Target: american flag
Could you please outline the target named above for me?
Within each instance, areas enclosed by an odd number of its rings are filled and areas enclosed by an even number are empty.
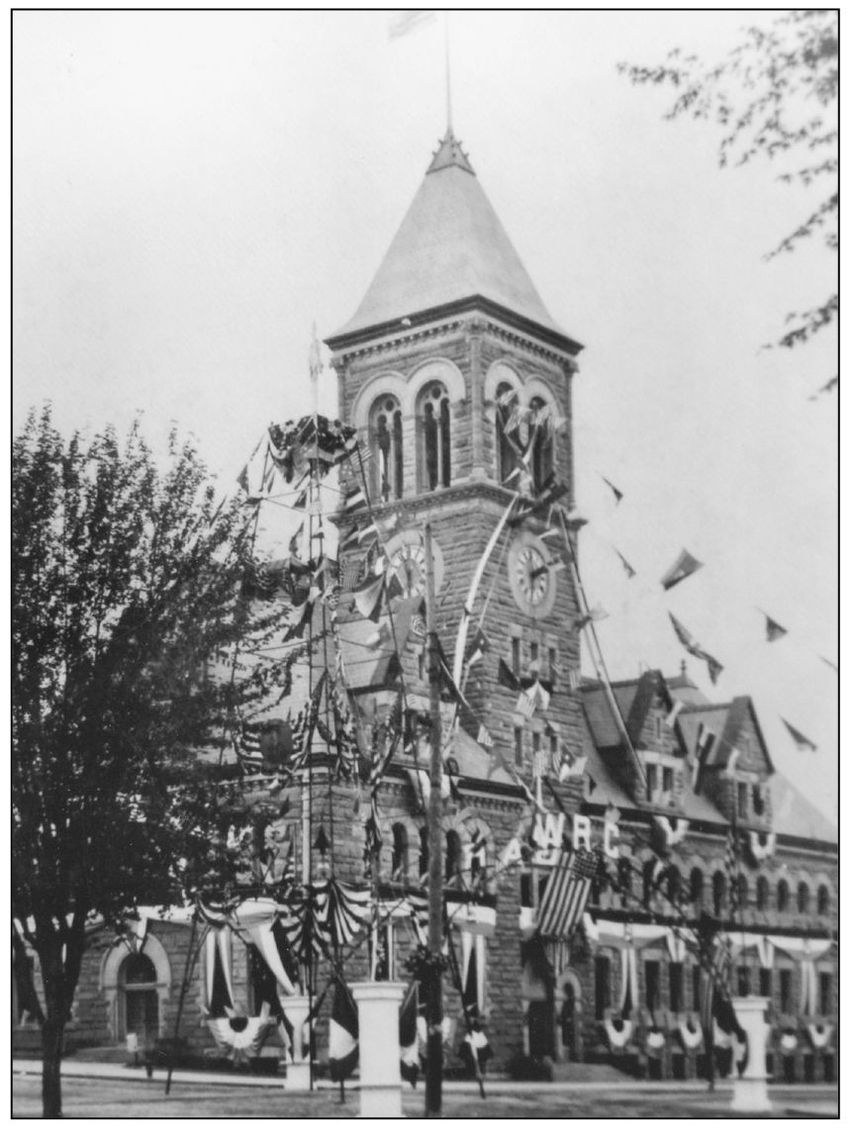
[[[477,740],[480,745],[487,748],[493,748],[494,744],[494,739],[484,724],[480,724],[478,732]]]
[[[539,931],[543,936],[567,938],[573,933],[587,906],[592,879],[599,869],[599,854],[583,849],[564,851],[550,876],[540,905],[539,920]]]

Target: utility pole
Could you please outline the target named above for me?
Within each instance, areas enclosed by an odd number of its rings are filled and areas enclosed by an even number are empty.
[[[428,894],[428,949],[430,955],[427,978],[426,1002],[427,1020],[427,1059],[425,1113],[426,1118],[440,1118],[442,1106],[443,1047],[442,1042],[443,999],[442,958],[444,914],[443,878],[442,811],[441,786],[442,776],[441,753],[440,688],[439,656],[435,617],[434,578],[430,522],[424,524],[424,546],[426,558],[426,616],[429,659],[430,769],[430,792],[428,806],[428,837],[429,859]]]

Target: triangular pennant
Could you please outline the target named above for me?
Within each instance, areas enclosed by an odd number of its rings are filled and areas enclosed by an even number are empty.
[[[614,547],[614,551],[618,557],[626,574],[629,579],[635,576],[636,572],[628,561],[619,550]]]
[[[661,581],[664,590],[669,590],[703,567],[703,563],[699,561],[684,548],[677,559],[664,576]]]
[[[617,506],[620,503],[624,495],[616,486],[601,474],[602,479],[613,493],[615,497]]]
[[[818,749],[817,745],[799,731],[781,716],[781,718],[797,748],[801,751],[810,751],[814,752]]]
[[[773,642],[781,638],[787,634],[787,629],[775,621],[768,614],[764,613],[766,626],[765,629],[767,642]]]

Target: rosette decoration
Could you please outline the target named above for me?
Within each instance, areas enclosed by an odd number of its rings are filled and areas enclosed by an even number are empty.
[[[612,1053],[618,1053],[624,1050],[630,1041],[633,1033],[633,1020],[606,1015],[603,1022],[609,1045]]]
[[[665,1036],[660,1030],[650,1028],[646,1030],[644,1038],[644,1048],[648,1056],[653,1057],[658,1057],[663,1049],[666,1041]]]
[[[779,1044],[781,1053],[785,1055],[790,1055],[797,1049],[798,1043],[798,1038],[796,1032],[792,1030],[785,1030],[780,1034]]]
[[[254,1057],[259,1053],[268,1030],[274,1020],[270,1017],[268,1003],[263,1003],[258,1015],[253,1017],[237,1016],[207,1019],[209,1028],[216,1041],[222,1046],[230,1049],[235,1057]]]

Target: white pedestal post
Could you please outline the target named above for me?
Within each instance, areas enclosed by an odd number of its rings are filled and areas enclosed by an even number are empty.
[[[402,983],[391,981],[367,981],[352,984],[351,988],[358,1008],[360,1058],[360,1117],[402,1117],[402,1102],[398,1014],[406,986]]]
[[[304,1028],[309,1016],[310,1002],[308,995],[298,994],[281,998],[283,1009],[293,1029],[293,1042],[294,1054],[292,1062],[287,1065],[284,1087],[287,1091],[293,1092],[297,1091],[304,1092],[311,1090],[311,1053],[304,1057],[303,1050]]]
[[[769,1033],[769,1024],[764,1020],[770,1002],[767,997],[746,996],[733,998],[732,1002],[738,1021],[747,1034],[748,1060],[743,1076],[735,1077],[733,1085],[732,1110],[757,1113],[770,1111],[772,1107],[768,1093],[766,1063],[766,1045]]]

